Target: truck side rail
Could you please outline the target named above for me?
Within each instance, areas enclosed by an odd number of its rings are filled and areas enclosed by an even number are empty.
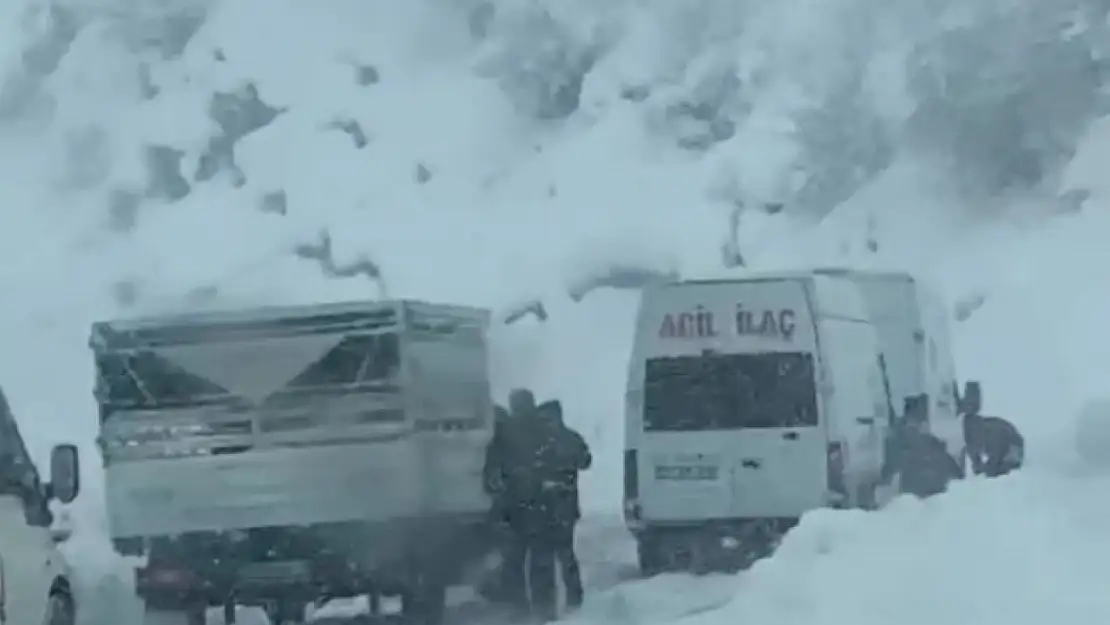
[[[398,395],[381,395],[371,399],[361,398],[343,405],[320,403],[313,409],[304,406],[249,412],[198,409],[175,411],[121,411],[103,425],[98,441],[105,464],[143,460],[231,454],[280,448],[299,448],[335,445],[378,443],[399,440],[418,433],[480,431],[488,428],[490,421],[483,405],[475,405],[471,415],[459,415],[444,419],[407,419],[402,398]]]
[[[403,326],[412,329],[450,334],[462,330],[486,330],[490,321],[490,313],[484,309],[404,300],[376,302],[354,302],[288,307],[263,307],[240,311],[214,312],[99,322],[92,324],[89,345],[94,351],[136,349],[144,349],[194,343],[276,338],[309,334],[338,334],[399,332]]]
[[[333,427],[307,438],[302,432],[275,432],[259,435],[236,435],[180,436],[157,442],[126,442],[113,446],[109,440],[102,436],[100,443],[106,466],[122,462],[188,457],[225,455],[265,449],[317,447],[388,442],[402,439],[413,434],[413,428],[406,424],[394,424],[390,426],[367,427],[354,425]]]
[[[190,314],[153,318],[145,318],[92,323],[89,345],[94,351],[106,350],[147,349],[172,345],[274,338],[312,334],[336,334],[394,332],[399,329],[401,322],[397,303],[360,302],[302,307],[281,307],[259,308],[241,311]]]
[[[216,455],[272,447],[309,446],[344,442],[357,443],[394,437],[412,428],[405,424],[404,399],[398,394],[355,393],[314,397],[310,403],[256,407],[245,409],[201,406],[174,410],[130,410],[117,412],[101,426],[99,441],[106,462],[189,455]]]

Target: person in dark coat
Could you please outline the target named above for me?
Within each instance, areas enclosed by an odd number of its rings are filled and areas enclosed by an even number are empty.
[[[544,403],[538,410],[540,417],[549,431],[548,440],[540,458],[545,476],[541,506],[545,513],[544,528],[539,537],[553,553],[561,571],[566,593],[567,608],[576,609],[582,605],[584,594],[579,563],[574,548],[575,529],[581,515],[578,481],[580,472],[589,469],[592,463],[592,455],[583,437],[564,423],[561,402],[554,400]],[[552,602],[554,601],[554,580],[551,580]],[[541,599],[547,600],[545,587]]]
[[[974,474],[990,477],[1000,477],[1020,468],[1023,464],[1025,447],[1024,439],[1019,430],[1010,422],[1002,418],[971,413],[964,415],[963,425],[968,453]]]
[[[495,404],[493,434],[487,446],[483,471],[483,488],[490,497],[489,526],[500,557],[496,572],[479,585],[478,592],[489,601],[519,606],[526,602],[523,589],[523,572],[523,556],[516,555],[524,549],[515,538],[510,521],[506,482],[509,457],[508,441],[511,424],[509,412],[502,406]]]
[[[552,417],[552,406],[550,402],[537,407],[533,395],[526,391],[515,391],[510,395],[512,450],[506,479],[512,531],[521,548],[513,554],[521,557],[525,574],[519,582],[527,581],[528,615],[533,619],[543,622],[555,620],[558,615],[556,596],[557,513],[566,506],[565,497],[558,487],[562,478],[560,467],[560,440],[562,436],[557,420]],[[517,561],[509,562],[515,569]]]
[[[982,391],[980,383],[976,381],[968,381],[962,396],[957,395],[957,402],[960,412],[963,416],[963,426],[968,456],[975,474],[996,477],[1007,474],[1020,468],[1024,464],[1025,446],[1024,438],[1014,424],[1000,417],[981,415]]]
[[[487,487],[494,499],[493,521],[506,527],[502,566],[497,577],[498,592],[486,594],[507,603],[521,616],[528,615],[545,621],[557,618],[555,566],[557,561],[563,573],[568,607],[576,607],[582,604],[583,591],[578,561],[574,552],[574,528],[580,516],[578,489],[578,472],[591,466],[592,458],[584,438],[563,423],[561,404],[555,400],[536,407],[534,396],[526,390],[516,390],[510,396],[510,410],[501,415],[501,424],[495,431],[487,452],[485,474]]]
[[[923,498],[944,492],[951,480],[963,477],[963,473],[958,462],[952,457],[943,441],[930,433],[928,427],[928,394],[919,394],[905,398],[904,415],[895,425],[887,442],[886,459],[882,476],[884,483],[888,482],[897,474],[900,479],[900,491]]]
[[[525,469],[531,466],[535,435],[532,431],[535,427],[535,402],[530,390],[516,389],[510,395],[510,407],[508,411],[499,406],[495,408],[494,433],[487,448],[483,474],[484,487],[491,498],[490,520],[501,544],[501,563],[490,584],[485,584],[479,589],[486,598],[506,605],[521,617],[530,612],[525,569],[528,553],[530,527],[534,524],[529,501],[532,497],[528,491],[539,490],[524,483],[527,477]]]

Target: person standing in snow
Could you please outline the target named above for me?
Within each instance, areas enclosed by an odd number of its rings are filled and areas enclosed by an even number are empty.
[[[508,410],[499,405],[495,405],[493,434],[487,446],[483,471],[483,488],[490,497],[489,525],[500,559],[496,572],[480,584],[478,592],[487,599],[496,603],[502,602],[519,604],[522,600],[510,596],[517,578],[523,578],[523,557],[516,557],[516,551],[524,549],[517,544],[512,529],[506,482],[509,457],[509,430],[512,426]],[[511,564],[519,562],[519,567],[516,571]]]
[[[507,485],[512,531],[521,548],[513,553],[515,559],[509,562],[515,571],[518,564],[525,573],[516,583],[513,596],[525,595],[528,600],[518,606],[525,607],[530,618],[543,622],[557,619],[555,566],[556,543],[554,539],[555,515],[558,500],[553,487],[558,483],[557,456],[558,429],[551,417],[551,403],[538,408],[533,394],[526,390],[517,390],[510,394],[512,458],[508,464]]]
[[[501,563],[490,587],[485,585],[481,590],[488,599],[505,604],[519,616],[527,615],[530,610],[525,579],[531,517],[529,491],[538,489],[525,483],[528,477],[526,470],[533,463],[531,458],[535,444],[531,442],[535,407],[533,394],[525,389],[518,389],[510,393],[509,410],[497,407],[494,434],[488,446],[483,473],[485,489],[492,499],[491,519],[501,541]]]
[[[506,530],[496,591],[484,593],[504,602],[520,617],[531,616],[546,620],[554,619],[554,548],[548,537],[551,509],[545,502],[544,487],[551,474],[548,468],[552,435],[549,422],[541,417],[532,391],[518,388],[510,393],[509,410],[488,449],[485,476],[488,490],[495,494],[496,515]]]
[[[579,563],[574,548],[575,527],[581,516],[580,500],[578,486],[579,472],[586,470],[592,465],[592,455],[583,437],[576,431],[565,424],[561,404],[557,399],[539,406],[538,411],[543,427],[548,431],[539,459],[544,475],[540,504],[543,520],[539,548],[550,549],[561,571],[566,593],[566,604],[569,609],[577,609],[582,605],[584,594]],[[539,601],[543,611],[549,612],[554,609],[555,583],[553,572],[549,583],[543,579]]]
[[[583,593],[579,564],[573,549],[575,525],[580,516],[578,492],[578,472],[591,466],[592,458],[583,437],[563,423],[561,403],[552,400],[538,407],[531,392],[521,389],[511,393],[508,412],[489,447],[485,472],[488,490],[499,500],[493,516],[508,528],[502,567],[497,578],[498,592],[485,594],[507,602],[519,615],[546,621],[557,619],[555,561],[563,572],[568,608],[582,605]]]

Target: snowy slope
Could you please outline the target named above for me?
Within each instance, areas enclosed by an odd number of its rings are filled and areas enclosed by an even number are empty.
[[[973,481],[928,504],[903,501],[879,515],[815,514],[788,540],[780,555],[740,578],[699,582],[664,579],[607,590],[580,618],[602,622],[666,622],[691,609],[708,610],[693,618],[809,623],[1044,621],[1044,615],[1097,618],[1110,609],[1106,593],[1086,589],[1110,539],[1098,524],[1105,478],[1073,470],[1074,417],[1086,396],[1101,393],[1110,300],[1101,294],[1108,189],[1100,177],[1110,136],[1097,118],[1104,32],[1099,12],[1078,1],[1036,10],[997,0],[972,13],[960,2],[899,0],[880,9],[863,0],[566,2],[333,0],[327,4],[284,0],[67,0],[51,13],[34,0],[9,0],[0,9],[0,283],[6,296],[0,312],[0,376],[37,458],[62,439],[90,443],[95,429],[85,340],[89,321],[100,317],[202,306],[399,295],[508,308],[535,297],[545,300],[551,320],[506,327],[496,335],[498,392],[520,384],[563,398],[570,421],[588,437],[600,461],[583,483],[585,507],[597,519],[619,512],[621,390],[636,294],[602,289],[575,304],[567,290],[618,270],[692,275],[725,274],[723,250],[739,251],[752,268],[825,263],[910,268],[931,276],[959,302],[986,299],[957,332],[961,371],[985,381],[988,409],[1017,420],[1031,440],[1027,473],[991,483]],[[76,548],[88,570],[109,570],[112,562],[100,537],[97,462],[89,447]],[[667,593],[702,597],[668,607],[657,603]]]

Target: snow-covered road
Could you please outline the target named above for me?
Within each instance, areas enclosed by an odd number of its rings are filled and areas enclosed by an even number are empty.
[[[579,527],[577,544],[590,603],[587,614],[599,613],[614,618],[631,619],[638,607],[648,605],[638,598],[642,593],[646,597],[659,590],[651,590],[653,582],[639,590],[646,583],[638,581],[634,544],[619,518],[596,517],[584,520]],[[78,587],[78,600],[83,609],[80,625],[180,625],[173,616],[154,622],[144,619],[141,603],[132,596],[129,571],[125,567],[115,566],[107,570],[86,569]],[[449,594],[448,625],[514,625],[499,614],[497,609],[479,598],[470,588],[456,587]],[[364,599],[335,601],[319,609],[306,608],[306,617],[320,625],[338,625],[363,622],[367,614],[367,605]],[[675,604],[669,611],[691,606],[722,604],[729,595],[722,593],[727,587],[717,583],[715,593],[706,594],[704,600]],[[259,625],[267,622],[263,611],[255,608],[240,608],[237,618],[240,625]],[[211,609],[208,616],[208,625],[223,625],[222,610]],[[691,588],[685,595],[708,592],[695,589],[701,583],[691,578],[683,584]],[[387,612],[395,611],[399,606],[388,600],[384,606]]]

